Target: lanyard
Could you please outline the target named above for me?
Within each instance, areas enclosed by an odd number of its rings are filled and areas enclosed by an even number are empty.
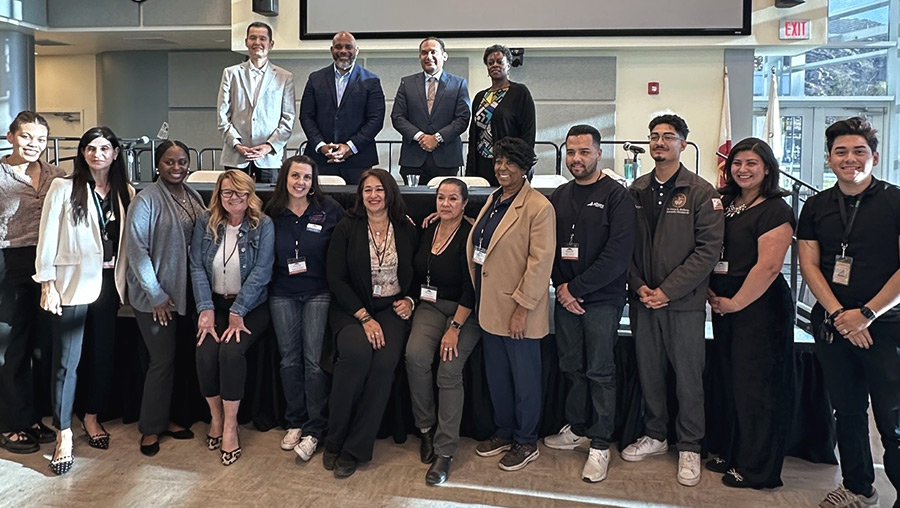
[[[385,233],[385,238],[380,251],[375,238],[376,236],[372,228],[370,223],[367,222],[367,226],[369,231],[370,241],[374,248],[379,267],[382,267],[388,248],[388,242],[390,239],[392,230],[390,222],[388,222],[388,227]]]
[[[497,195],[493,196],[492,210],[487,219],[482,222],[479,234],[479,240],[478,244],[479,248],[483,248],[483,244],[484,230],[486,229],[488,222],[490,222],[498,210],[499,206],[501,203],[501,191],[497,191]],[[513,197],[509,199],[515,199]]]
[[[574,244],[575,229],[581,214],[591,200],[591,195],[589,194],[581,204],[581,205],[576,208],[575,215],[570,231],[569,244]],[[593,185],[597,183],[599,179],[593,183],[588,185]],[[574,199],[572,202],[574,206]],[[574,197],[574,191],[573,194]]]
[[[234,255],[236,251],[239,242],[237,238],[235,238],[235,242],[233,247],[230,253],[226,259],[227,244],[227,240],[228,232],[226,227],[225,235],[223,237],[222,253],[223,263],[223,275],[225,275],[227,271],[227,265]]]
[[[841,244],[842,253],[841,256],[846,256],[846,250],[849,244],[849,238],[859,210],[863,195],[863,193],[859,194],[851,205],[852,210],[848,222],[846,207],[844,200],[844,195],[840,192],[838,199],[841,218],[844,229]]]
[[[96,192],[92,188],[91,190],[93,200],[96,207],[102,236],[104,240],[108,239],[108,235],[106,229],[107,226],[110,221],[108,217],[105,214],[103,210],[102,204]]]
[[[301,219],[305,216],[313,216],[309,212],[309,206],[300,217],[295,218],[290,228],[292,238],[294,239],[295,254],[295,258],[299,258],[299,240],[303,235],[305,230],[310,223],[310,219],[307,219],[307,222],[303,229],[298,228]],[[298,236],[297,229],[301,229]],[[325,212],[320,212],[324,215],[325,215]],[[323,227],[325,222],[323,218]],[[295,217],[297,216],[291,212]]]
[[[427,268],[426,279],[426,285],[430,286],[430,271],[434,258],[441,254],[444,251],[455,236],[460,227],[462,222],[460,222],[439,248],[437,254],[433,253],[435,245],[435,241],[437,238],[441,223],[439,222],[434,234],[432,241],[431,249],[428,252],[426,267]]]

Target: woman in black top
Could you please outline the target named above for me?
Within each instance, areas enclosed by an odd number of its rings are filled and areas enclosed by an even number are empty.
[[[412,259],[417,245],[417,230],[409,220],[396,182],[386,170],[374,168],[361,173],[355,205],[334,229],[328,251],[327,278],[335,299],[329,310],[329,321],[338,353],[329,403],[330,412],[323,464],[326,469],[334,471],[335,478],[347,478],[355,472],[358,462],[371,460],[374,442],[390,393],[395,371],[408,335],[407,321],[414,311]]]
[[[418,251],[413,262],[415,277],[414,291],[418,291],[418,302],[406,351],[406,367],[408,375],[414,416],[422,435],[420,454],[423,463],[433,463],[426,475],[426,484],[433,485],[442,483],[448,479],[452,458],[459,444],[459,429],[463,407],[464,395],[462,374],[465,363],[480,338],[480,329],[472,312],[475,304],[474,289],[469,276],[466,255],[466,242],[472,226],[462,215],[469,197],[466,184],[455,177],[442,180],[437,190],[437,211],[440,221],[427,227],[420,240]],[[435,416],[434,392],[432,367],[437,351],[441,360],[437,376],[439,395],[438,412]]]
[[[494,45],[487,48],[484,52],[483,60],[492,81],[491,87],[477,93],[472,103],[472,116],[469,131],[465,176],[477,176],[485,178],[494,187],[499,186],[494,170],[493,147],[495,142],[506,137],[521,138],[533,148],[535,143],[536,130],[534,101],[526,85],[509,81],[509,73],[512,57],[510,50],[502,45]]]
[[[787,250],[791,243],[795,221],[792,211],[782,198],[784,194],[778,185],[779,173],[778,162],[769,146],[760,139],[747,138],[733,147],[725,165],[726,185],[722,190],[726,221],[723,253],[711,279],[709,301],[713,311],[713,328],[718,366],[721,370],[725,396],[731,399],[726,404],[730,435],[723,454],[707,463],[707,469],[725,474],[722,480],[725,485],[733,487],[772,488],[783,485],[780,477],[792,411],[791,385],[794,311],[790,290],[781,272]]]

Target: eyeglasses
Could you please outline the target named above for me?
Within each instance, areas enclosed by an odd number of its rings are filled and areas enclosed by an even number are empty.
[[[226,199],[230,199],[235,196],[241,199],[245,199],[249,196],[249,192],[239,192],[234,190],[228,189],[220,190],[220,195]]]
[[[656,133],[648,135],[648,139],[652,142],[657,142],[662,138],[664,142],[670,143],[677,140],[681,140],[682,138],[674,134],[670,133],[666,133],[661,136]]]

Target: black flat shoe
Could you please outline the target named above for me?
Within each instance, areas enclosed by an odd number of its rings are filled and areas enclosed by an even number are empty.
[[[430,430],[421,435],[420,448],[420,458],[423,464],[429,464],[433,462],[435,458],[433,443],[434,443],[435,426],[432,426]]]
[[[194,438],[194,433],[189,429],[181,429],[183,430],[174,431],[168,430],[164,431],[159,435],[171,437],[177,440],[189,440]]]
[[[719,457],[710,460],[705,463],[705,468],[710,471],[721,474],[725,473],[730,469],[727,461]]]
[[[109,448],[110,435],[102,425],[103,424],[98,424],[102,430],[102,432],[98,434],[92,435],[88,432],[83,422],[82,424],[82,428],[88,438],[88,443],[91,447],[104,450]]]
[[[155,456],[159,451],[159,441],[157,438],[157,441],[153,443],[148,445],[140,444],[140,450],[142,454],[146,456],[151,457]]]
[[[334,477],[340,479],[348,478],[354,474],[357,468],[358,463],[355,459],[341,455],[336,462],[333,473]]]
[[[0,433],[0,447],[1,447],[12,453],[23,454],[38,452],[40,449],[38,442],[28,433],[24,431],[10,433],[10,437],[3,433]],[[16,440],[9,439],[12,435],[16,435]]]
[[[434,460],[426,475],[425,481],[426,485],[438,485],[444,483],[449,477],[452,460],[452,456],[438,455]]]
[[[753,488],[736,470],[732,468],[727,471],[723,476],[721,481],[725,485],[729,487],[736,488]]]
[[[333,471],[337,462],[339,455],[338,453],[328,451],[327,447],[323,453],[323,467],[329,471]]]
[[[41,444],[54,443],[56,440],[56,432],[39,421],[36,425],[25,429],[25,432],[29,434],[36,442]]]

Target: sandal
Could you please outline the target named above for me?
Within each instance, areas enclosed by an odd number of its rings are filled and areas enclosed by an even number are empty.
[[[105,450],[109,448],[110,435],[103,426],[102,424],[98,424],[102,430],[102,433],[91,435],[87,430],[83,422],[82,423],[82,428],[88,438],[88,443],[91,447]]]
[[[221,458],[222,463],[224,466],[228,466],[232,464],[238,460],[241,456],[242,451],[241,447],[239,447],[232,451],[222,451]]]
[[[222,440],[223,436],[213,437],[207,434],[206,439],[206,445],[209,450],[214,450],[218,449],[221,445]]]

